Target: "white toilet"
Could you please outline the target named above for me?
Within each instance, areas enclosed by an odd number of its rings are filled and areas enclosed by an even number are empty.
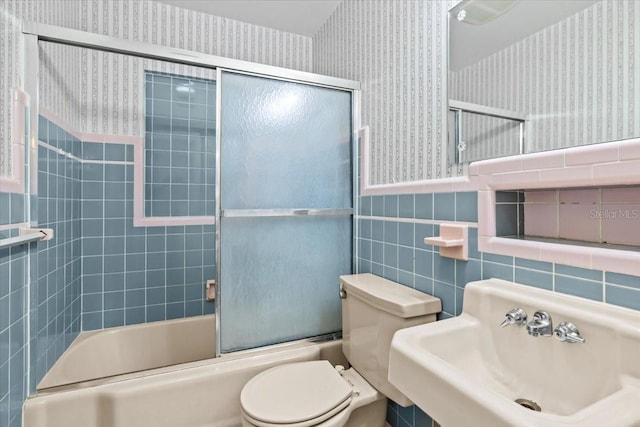
[[[343,351],[352,368],[345,370],[340,366],[333,367],[327,360],[291,363],[269,369],[253,377],[241,390],[242,426],[277,427],[305,427],[310,426],[333,427],[379,427],[385,424],[387,396],[404,407],[413,403],[388,382],[388,360],[390,344],[396,330],[434,321],[437,313],[441,311],[441,303],[439,299],[371,274],[340,276],[342,303]]]

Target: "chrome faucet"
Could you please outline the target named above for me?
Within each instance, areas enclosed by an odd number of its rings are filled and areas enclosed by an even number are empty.
[[[527,314],[524,309],[516,307],[507,313],[504,320],[500,325],[500,327],[505,327],[511,325],[515,325],[519,326],[524,325],[527,319]]]
[[[526,329],[529,335],[536,337],[541,336],[553,336],[553,331],[552,320],[548,313],[541,311],[536,311],[533,316],[533,319],[526,324]]]
[[[556,338],[562,342],[573,343],[584,343],[585,339],[581,336],[579,331],[576,326],[569,322],[561,322],[558,326],[554,331]]]

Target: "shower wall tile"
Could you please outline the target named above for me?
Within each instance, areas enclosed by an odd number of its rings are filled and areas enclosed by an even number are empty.
[[[39,380],[79,331],[188,316],[200,315],[213,312],[213,304],[204,302],[204,281],[215,278],[215,226],[133,227],[133,163],[126,160],[130,145],[108,142],[80,142],[54,123],[40,117],[39,175],[40,193],[38,199],[40,225],[56,229],[56,239],[38,244],[39,273],[36,297],[38,317],[37,345],[44,350],[33,354],[37,358],[34,378]],[[16,218],[24,203],[15,196],[1,196],[15,201],[10,210]],[[64,147],[75,153],[70,157],[59,151]]]
[[[133,164],[113,164],[107,157],[113,152],[126,157],[128,145],[111,143],[85,143],[89,148],[91,159],[103,162],[104,178],[101,182],[82,179],[83,276],[82,330],[89,330],[213,313],[214,305],[204,301],[204,284],[207,279],[215,279],[215,227],[211,225],[203,226],[133,227]],[[94,175],[94,163],[83,163],[83,176],[87,172],[89,179]],[[174,133],[167,133],[168,140],[172,140]],[[112,189],[108,192],[102,192],[99,187]],[[180,203],[191,204],[191,200]]]
[[[28,268],[29,263],[37,265],[36,243],[0,250],[0,425],[20,426],[22,401],[28,395],[29,387],[27,379],[23,374],[25,367],[31,363],[27,350],[29,332],[28,327],[28,320],[30,309],[27,304],[31,278]],[[0,193],[0,209],[3,213],[0,219],[0,225],[25,222],[28,218],[24,208],[28,196],[24,194],[10,193]],[[17,236],[17,229],[0,231],[0,239]],[[13,211],[11,218],[7,213]]]
[[[215,81],[148,71],[145,74],[146,85],[145,98],[150,105],[146,108],[145,167],[145,217],[214,216],[215,206]]]
[[[39,121],[39,140],[43,143],[38,148],[39,163],[38,168],[39,177],[38,196],[38,223],[41,227],[54,229],[54,239],[37,243],[38,259],[37,284],[32,290],[32,300],[33,313],[37,315],[36,330],[34,336],[37,350],[31,354],[35,364],[31,374],[36,385],[80,331],[81,287],[81,209],[81,164],[79,160],[82,149],[81,141],[57,125],[40,116]],[[34,315],[30,321],[34,325]]]

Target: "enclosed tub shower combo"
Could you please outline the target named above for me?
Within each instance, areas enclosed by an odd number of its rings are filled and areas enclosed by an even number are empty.
[[[32,177],[31,185],[40,202],[31,219],[56,229],[60,220],[49,201],[69,204],[69,231],[50,241],[37,243],[54,254],[75,243],[68,256],[82,266],[67,293],[75,301],[63,315],[73,321],[64,345],[56,344],[45,356],[30,354],[30,398],[25,402],[24,426],[269,425],[273,422],[295,425],[383,425],[386,409],[385,396],[400,399],[385,381],[386,352],[394,329],[433,320],[437,301],[409,289],[383,304],[390,283],[374,276],[354,277],[353,239],[357,141],[353,136],[359,125],[359,88],[356,82],[176,49],[165,48],[40,24],[25,24],[25,92],[41,94],[24,104],[25,138],[39,141],[27,151]],[[275,402],[276,412],[263,412],[262,391],[278,376],[316,378],[329,393],[314,398],[314,405],[291,412]],[[53,109],[62,98],[79,89],[64,77],[74,58],[86,61],[88,80],[96,87],[114,87],[113,98],[87,100],[103,123],[100,133],[73,108]],[[384,328],[386,339],[366,350],[361,341],[374,328]],[[33,349],[42,348],[49,338],[45,327],[34,336]],[[340,275],[346,292],[354,281],[353,296],[341,301],[338,291]],[[357,313],[370,305],[379,308],[364,315],[369,323],[360,326]],[[294,381],[284,394],[305,396]],[[34,307],[46,305],[47,292],[35,296]],[[380,358],[372,372],[363,359]],[[363,304],[356,309],[342,303],[357,299]],[[204,282],[216,290],[205,300]],[[408,304],[428,305],[430,309],[401,308]],[[340,329],[348,330],[343,353]],[[390,315],[388,331],[378,317]],[[291,363],[276,374],[268,369]],[[240,392],[251,378],[264,371],[262,375]],[[52,279],[41,269],[43,284]],[[359,368],[333,369],[350,363]]]
[[[328,426],[371,427],[384,426],[388,396],[403,406],[412,402],[387,381],[389,347],[395,330],[434,321],[442,306],[439,299],[371,274],[341,276],[340,281],[344,339],[329,341],[300,340],[288,343],[232,353],[216,358],[142,371],[68,385],[61,390],[42,390],[41,395],[28,401],[25,408],[25,425],[83,427],[206,425],[211,426],[274,426]],[[69,357],[76,350],[71,346]],[[214,396],[211,400],[202,396]]]

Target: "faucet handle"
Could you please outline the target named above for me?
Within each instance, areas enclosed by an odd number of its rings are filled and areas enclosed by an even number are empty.
[[[517,307],[514,308],[505,315],[505,319],[503,321],[500,325],[500,327],[505,327],[509,325],[513,325],[514,324],[519,326],[525,324],[527,319],[527,314],[524,309]]]
[[[573,343],[584,343],[585,339],[581,336],[579,331],[575,325],[569,322],[561,322],[558,326],[554,331],[555,336],[558,340],[562,342]]]
[[[533,315],[532,320],[526,324],[526,329],[529,335],[536,337],[543,337],[552,336],[554,331],[551,316],[547,312],[541,311],[536,311]]]

